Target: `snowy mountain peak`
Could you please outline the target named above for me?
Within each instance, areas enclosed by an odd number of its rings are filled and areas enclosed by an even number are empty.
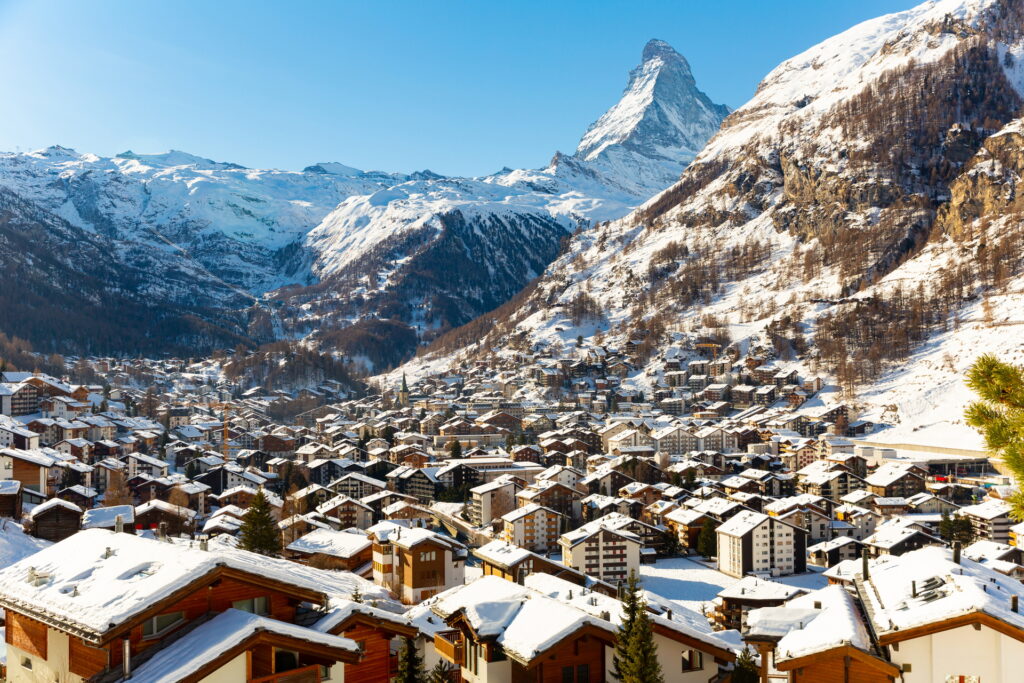
[[[129,150],[117,155],[113,158],[134,161],[142,165],[153,168],[189,167],[208,170],[246,170],[243,166],[229,162],[219,162],[178,150],[171,150],[165,153],[157,154],[137,154]]]
[[[61,160],[72,160],[77,159],[81,156],[74,149],[61,146],[62,145],[52,145],[43,149],[36,150],[28,153],[28,156],[56,161]]]
[[[663,40],[651,40],[644,46],[641,64],[631,71],[627,85],[620,100],[587,129],[576,149],[575,159],[595,164],[600,171],[614,177],[635,176],[638,168],[642,168],[646,176],[638,185],[652,194],[673,183],[715,132],[729,111],[726,106],[714,103],[698,88],[687,60]]]
[[[680,54],[668,43],[662,40],[656,39],[651,39],[644,47],[642,55],[642,62],[645,63],[655,60],[660,60],[666,63],[678,63],[686,72],[690,71],[689,65],[685,58]]]
[[[356,176],[362,174],[361,170],[336,162],[321,162],[304,168],[302,172],[312,173],[329,174],[343,176]]]

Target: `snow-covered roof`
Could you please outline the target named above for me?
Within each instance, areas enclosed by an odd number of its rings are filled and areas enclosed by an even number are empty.
[[[871,642],[866,626],[859,617],[856,605],[851,595],[841,586],[833,585],[793,599],[781,607],[760,608],[749,612],[747,616],[748,635],[755,638],[765,638],[777,640],[775,655],[777,662],[826,651],[838,647],[849,645],[866,652],[870,652]]]
[[[952,551],[946,548],[929,546],[897,556],[883,556],[871,562],[868,581],[874,589],[865,592],[877,634],[882,634],[926,625],[974,612],[981,612],[1024,630],[1024,614],[1011,610],[1011,595],[1024,596],[1024,584],[972,560],[963,557],[959,563],[953,562]]]
[[[81,514],[83,511],[81,507],[71,502],[58,498],[52,498],[33,508],[29,515],[33,519],[46,511],[56,507],[62,507],[73,512]]]
[[[767,515],[753,511],[742,511],[724,522],[717,527],[716,531],[721,534],[732,536],[742,536],[748,533],[758,526],[772,519]]]
[[[500,540],[496,540],[490,542],[479,548],[473,550],[473,554],[482,559],[504,567],[508,567],[532,556],[532,552],[514,544]]]
[[[171,514],[190,519],[198,515],[195,511],[187,507],[177,505],[155,498],[141,504],[135,508],[137,514],[141,515],[149,511],[154,509]]]
[[[1007,502],[996,499],[990,499],[981,503],[962,507],[958,512],[958,514],[976,517],[983,519],[990,520],[1009,515],[1012,508]]]
[[[718,597],[730,599],[761,600],[775,600],[782,601],[787,600],[805,591],[799,587],[791,586],[779,582],[752,576],[747,576],[719,592]]]
[[[340,558],[350,558],[371,546],[371,541],[365,534],[331,529],[318,528],[311,531],[288,545],[286,550],[309,554],[322,554]]]
[[[129,529],[134,522],[135,514],[135,508],[131,505],[120,505],[116,506],[96,508],[85,511],[82,521],[82,529],[101,528],[111,529],[115,527],[117,517],[120,516],[123,524]]]
[[[365,596],[388,600],[383,590],[351,573],[319,570],[284,560],[267,557],[221,545],[215,553],[179,543],[163,542],[139,536],[99,529],[81,531],[25,560],[0,570],[0,604],[30,614],[95,641],[108,631],[218,567],[227,567],[323,595],[349,596],[356,588]],[[30,569],[41,580],[29,582]]]
[[[526,585],[521,585],[493,576],[484,576],[471,583],[443,593],[432,607],[434,612],[445,619],[460,611],[479,636],[495,638],[509,656],[521,661],[530,661],[583,626],[590,625],[611,634],[615,633],[622,614],[622,605],[617,599],[595,592],[586,592],[577,585],[547,574],[531,574],[526,579]],[[674,604],[670,618],[667,612],[651,614],[650,618],[655,624],[706,643],[708,647],[729,652],[731,648],[728,642],[716,636],[703,616]]]
[[[145,661],[132,672],[132,678],[149,683],[176,683],[199,671],[203,666],[215,660],[233,647],[262,632],[355,653],[360,651],[360,646],[353,640],[339,636],[234,609],[228,609],[160,650],[151,658]]]

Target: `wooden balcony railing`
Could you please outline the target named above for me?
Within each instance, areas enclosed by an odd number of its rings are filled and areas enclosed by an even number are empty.
[[[298,668],[268,676],[250,679],[249,683],[321,683],[320,668],[317,664],[304,667]]]
[[[462,653],[462,637],[460,632],[456,630],[436,632],[434,640],[434,646],[439,655],[445,659],[457,665],[461,664],[463,658]]]

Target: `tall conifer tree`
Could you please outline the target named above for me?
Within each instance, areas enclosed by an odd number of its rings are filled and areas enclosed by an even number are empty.
[[[270,556],[277,556],[281,550],[281,538],[278,526],[272,514],[270,504],[261,488],[253,498],[243,518],[238,537],[238,548]]]

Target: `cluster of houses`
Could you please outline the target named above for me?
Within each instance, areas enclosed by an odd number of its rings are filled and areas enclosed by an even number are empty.
[[[155,681],[386,681],[396,675],[400,649],[411,638],[429,668],[437,666],[453,681],[609,681],[626,579],[679,555],[729,578],[728,586],[698,612],[646,590],[646,602],[665,681],[727,681],[741,651],[753,651],[763,680],[819,681],[842,680],[1012,680],[1012,661],[1024,652],[1024,620],[1017,616],[1024,571],[1024,526],[1011,518],[1012,487],[984,459],[912,457],[855,440],[862,428],[846,406],[812,399],[821,386],[767,363],[729,356],[683,362],[684,355],[665,355],[667,394],[630,395],[610,380],[601,406],[564,392],[598,368],[609,377],[629,356],[590,349],[573,365],[533,358],[532,383],[558,372],[550,401],[525,400],[521,374],[475,364],[462,374],[433,377],[361,398],[343,398],[330,387],[317,387],[323,405],[288,420],[270,418],[275,392],[246,391],[219,378],[213,367],[150,361],[146,371],[168,380],[156,390],[139,388],[121,362],[91,361],[103,385],[79,385],[39,373],[5,373],[0,384],[0,515],[51,545],[0,571],[0,605],[6,614],[8,680]],[[282,539],[280,557],[256,555],[236,547],[250,504],[262,492]]]

